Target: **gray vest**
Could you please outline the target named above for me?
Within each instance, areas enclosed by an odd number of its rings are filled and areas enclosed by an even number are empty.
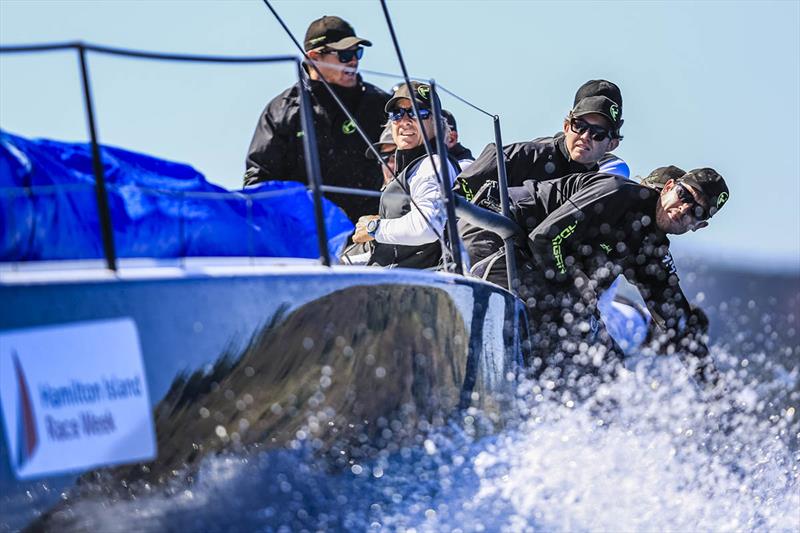
[[[424,269],[438,267],[441,257],[441,244],[436,241],[428,244],[416,246],[386,244],[375,242],[374,250],[369,262],[370,265],[389,266]],[[408,184],[408,176],[414,174],[427,157],[424,153],[420,156],[413,160],[392,180],[386,186],[380,200],[379,214],[381,219],[393,219],[402,217],[410,211],[412,206],[406,192],[410,190]],[[459,168],[458,163],[448,158],[455,168]]]

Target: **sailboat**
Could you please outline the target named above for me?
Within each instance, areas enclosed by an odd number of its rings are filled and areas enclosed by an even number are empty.
[[[333,264],[331,251],[343,243],[336,208],[324,201],[317,168],[313,170],[308,192],[303,186],[232,192],[209,189],[186,168],[98,143],[86,57],[93,53],[161,60],[248,62],[247,58],[200,57],[126,50],[82,43],[2,47],[4,53],[73,49],[79,57],[91,142],[84,145],[29,140],[2,132],[6,178],[13,181],[2,192],[8,235],[25,236],[5,241],[6,258],[0,273],[0,399],[4,421],[0,433],[0,503],[3,529],[82,529],[78,502],[134,498],[143,491],[188,481],[206,457],[234,453],[245,456],[303,447],[330,468],[346,468],[390,448],[417,443],[420,433],[460,420],[481,418],[481,432],[498,428],[514,413],[519,376],[525,372],[530,344],[525,305],[511,293],[493,284],[462,275],[457,261],[444,271],[366,268]],[[308,225],[299,257],[257,257],[271,207],[258,201],[273,194],[292,195]],[[214,248],[220,241],[209,238],[203,251],[187,255],[188,243],[209,231],[185,214],[207,208],[209,203],[231,207],[244,229],[239,248]],[[126,179],[124,169],[149,166],[172,172],[180,194]],[[131,197],[173,231],[152,240],[176,245],[140,249],[155,224],[131,215]],[[314,131],[306,108],[304,124],[308,160],[314,163]],[[250,61],[295,63],[304,87],[299,57],[248,58]],[[55,168],[66,166],[65,175],[83,177],[67,184],[54,179]]]

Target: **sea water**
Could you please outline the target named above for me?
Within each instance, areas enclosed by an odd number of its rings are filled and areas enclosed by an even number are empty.
[[[76,498],[65,511],[70,529],[94,531],[510,531],[743,531],[800,532],[800,346],[797,341],[800,289],[798,278],[753,277],[716,272],[700,275],[704,292],[691,292],[709,313],[715,343],[711,350],[726,383],[724,390],[706,391],[697,386],[677,358],[632,353],[618,377],[581,402],[571,393],[551,390],[550,384],[521,380],[515,409],[500,427],[472,409],[438,428],[420,427],[413,442],[387,448],[362,461],[351,460],[343,467],[320,461],[307,440],[297,440],[284,450],[256,450],[206,457],[197,470],[174,477],[183,481],[140,487],[132,499]],[[685,279],[691,290],[694,276]]]
[[[727,390],[708,393],[698,389],[676,357],[632,359],[616,380],[599,388],[588,401],[577,402],[568,394],[549,394],[546,384],[523,381],[519,387],[519,411],[500,432],[485,432],[479,412],[469,411],[442,428],[421,430],[414,444],[333,470],[317,460],[301,440],[285,450],[207,457],[190,483],[150,488],[133,500],[73,502],[71,515],[78,517],[80,529],[111,531],[146,530],[363,531],[797,531],[800,526],[800,464],[797,403],[800,380],[797,367],[790,370],[761,354],[754,354],[743,368],[743,360],[716,349],[712,355],[726,370]],[[741,370],[759,368],[756,375]]]

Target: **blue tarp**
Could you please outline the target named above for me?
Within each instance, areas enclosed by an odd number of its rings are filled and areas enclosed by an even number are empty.
[[[192,167],[109,146],[102,146],[101,151],[105,174],[117,256],[123,258],[139,257],[166,258],[197,256],[249,256],[318,258],[319,254],[312,197],[302,184],[293,182],[267,182],[245,190],[232,192],[210,183]],[[65,143],[42,139],[29,140],[0,130],[0,261],[21,261],[104,258],[98,217],[90,145],[86,143]],[[324,212],[331,255],[341,251],[353,226],[342,210],[325,199]]]

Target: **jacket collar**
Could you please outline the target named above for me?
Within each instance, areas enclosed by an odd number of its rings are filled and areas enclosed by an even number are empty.
[[[416,147],[405,150],[398,149],[396,152],[396,172],[398,175],[405,170],[415,160],[426,155],[426,151],[424,143]],[[436,145],[432,142],[432,148],[435,154],[436,150]]]

